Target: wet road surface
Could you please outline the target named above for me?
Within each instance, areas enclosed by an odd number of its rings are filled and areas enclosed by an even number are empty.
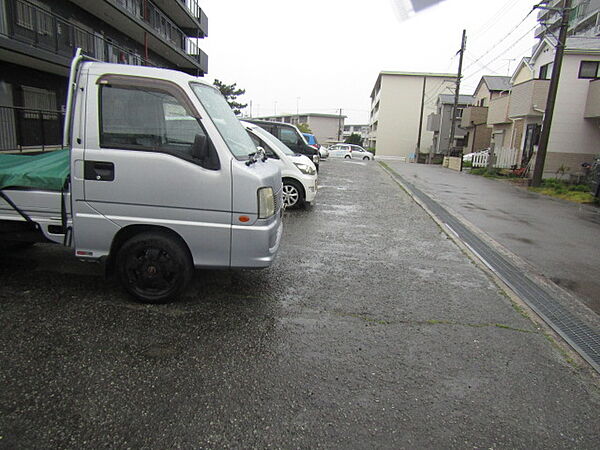
[[[534,193],[505,182],[453,171],[435,165],[409,164],[388,160],[389,165],[402,176],[442,204],[462,216],[504,247],[531,265],[531,268],[573,294],[600,316],[600,278],[598,274],[600,267],[600,208],[569,202]]]
[[[148,307],[131,301],[114,282],[103,280],[101,266],[76,262],[65,249],[42,245],[17,254],[0,257],[0,448],[194,447],[369,448],[459,447],[594,448],[600,438],[600,389],[589,371],[572,364],[449,239],[377,164],[330,160],[322,165],[318,203],[307,210],[286,212],[283,245],[274,267],[263,271],[198,271],[189,293],[177,304]]]

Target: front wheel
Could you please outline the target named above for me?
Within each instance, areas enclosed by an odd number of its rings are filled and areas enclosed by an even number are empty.
[[[305,199],[304,192],[301,186],[297,181],[293,180],[284,180],[283,187],[283,201],[287,209],[291,209],[299,207],[304,205]]]
[[[351,159],[351,156],[349,155],[345,155],[344,158],[347,159]]]
[[[363,160],[369,160],[371,159],[367,156],[363,157]]]
[[[134,236],[125,243],[118,252],[116,263],[120,280],[124,288],[132,295],[141,301],[147,303],[161,303],[176,299],[185,289],[192,278],[193,270],[193,263],[186,247],[179,241],[166,233],[156,232],[147,232]]]

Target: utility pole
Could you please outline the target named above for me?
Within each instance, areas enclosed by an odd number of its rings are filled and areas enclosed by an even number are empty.
[[[338,131],[338,142],[341,142],[342,130],[342,110],[340,107],[339,112]]]
[[[426,82],[427,78],[425,75],[423,78],[422,95],[421,99],[420,116],[419,124],[418,137],[415,154],[415,163],[419,163],[419,155],[420,151],[422,134],[423,122],[423,118],[425,98]]]
[[[559,12],[562,18],[558,41],[555,52],[555,56],[544,117],[541,134],[532,177],[532,186],[537,187],[541,185],[550,132],[553,116],[560,75],[567,36],[572,0],[565,0],[564,8],[551,8],[546,6],[538,5],[535,8],[546,9]]]
[[[448,154],[450,154],[451,149],[453,145],[455,135],[456,121],[456,117],[459,98],[460,84],[462,76],[462,69],[464,52],[466,47],[466,30],[463,30],[462,37],[460,53],[458,72],[456,83],[454,102],[452,110],[452,118],[449,143],[448,144]]]

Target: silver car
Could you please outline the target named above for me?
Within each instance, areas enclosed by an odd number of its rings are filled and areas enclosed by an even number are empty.
[[[374,154],[357,145],[351,144],[335,144],[329,148],[329,153],[331,157],[341,157],[347,159],[372,160],[375,158]]]

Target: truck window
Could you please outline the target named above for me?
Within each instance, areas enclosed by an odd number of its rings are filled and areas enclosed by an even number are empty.
[[[145,88],[101,85],[100,146],[106,148],[127,149],[164,152],[197,163],[192,156],[192,147],[198,135],[208,138],[205,131],[197,119],[191,115],[183,105],[171,94],[158,90]]]

